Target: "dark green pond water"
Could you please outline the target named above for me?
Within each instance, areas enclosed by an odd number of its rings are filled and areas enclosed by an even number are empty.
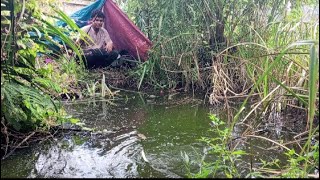
[[[65,103],[66,110],[74,116],[80,118],[86,127],[94,128],[96,132],[83,132],[79,133],[69,132],[64,132],[62,136],[24,150],[17,151],[10,157],[1,161],[1,177],[26,177],[33,178],[37,177],[54,178],[70,177],[85,178],[124,178],[135,177],[178,178],[186,177],[187,171],[181,154],[186,152],[193,164],[190,168],[193,173],[198,172],[200,161],[209,147],[198,139],[202,137],[216,137],[216,133],[209,131],[210,125],[209,113],[216,113],[222,118],[226,116],[226,111],[221,107],[210,108],[203,105],[201,100],[177,96],[168,99],[168,96],[154,98],[147,95],[131,94],[128,99],[125,95],[121,99],[113,101],[113,105],[105,101],[94,101]],[[253,161],[259,163],[258,158],[273,158],[278,157],[278,150],[264,151],[257,149]],[[237,165],[245,170],[248,165],[249,157]],[[253,143],[260,146],[270,146],[270,144],[258,140]],[[234,135],[241,134],[242,128],[235,128]],[[238,147],[244,150],[249,150],[246,145],[241,143]],[[216,157],[208,156],[213,162]]]

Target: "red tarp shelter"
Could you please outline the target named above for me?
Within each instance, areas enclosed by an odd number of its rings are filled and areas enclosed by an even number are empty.
[[[105,22],[105,27],[109,33],[110,37],[112,40],[116,49],[119,50],[126,50],[133,56],[138,59],[140,58],[142,61],[146,61],[148,57],[148,52],[152,45],[151,41],[143,34],[140,30],[127,16],[112,0],[106,0],[102,8],[103,11],[106,17]]]

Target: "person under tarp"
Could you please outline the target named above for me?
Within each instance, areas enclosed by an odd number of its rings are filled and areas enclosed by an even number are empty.
[[[124,50],[128,52],[128,54],[132,56],[136,59],[142,61],[146,61],[148,58],[148,52],[153,44],[151,42],[139,29],[121,10],[112,0],[97,0],[97,1],[81,9],[70,16],[70,18],[74,19],[78,26],[82,27],[91,23],[92,20],[91,15],[94,10],[99,10],[103,12],[105,16],[103,26],[107,31],[109,35],[110,39],[113,43],[113,50],[119,51]]]
[[[105,67],[109,66],[115,60],[120,58],[120,54],[114,50],[113,43],[111,39],[107,30],[103,26],[102,28],[105,17],[104,15],[99,9],[92,11],[91,20],[91,24],[85,26],[80,29],[85,32],[86,32],[91,39],[86,39],[88,43],[85,43],[82,36],[77,38],[76,43],[80,45],[84,52],[84,56],[87,62],[85,64],[88,69],[98,68]]]

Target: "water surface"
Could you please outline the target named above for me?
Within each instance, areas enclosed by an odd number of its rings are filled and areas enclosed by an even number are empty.
[[[194,173],[199,171],[201,159],[205,156],[211,162],[215,160],[215,155],[205,155],[209,147],[204,143],[200,141],[201,137],[217,137],[216,132],[211,131],[209,113],[216,113],[222,119],[226,118],[227,111],[222,107],[209,108],[203,105],[201,100],[183,96],[170,97],[166,96],[156,97],[147,95],[131,94],[112,101],[112,105],[107,101],[98,99],[89,101],[68,102],[64,105],[69,113],[78,118],[84,123],[86,127],[93,128],[95,132],[87,132],[65,131],[60,136],[27,149],[18,151],[8,158],[1,161],[1,177],[25,177],[34,178],[38,177],[53,178],[132,178],[144,177],[169,178],[179,178],[186,177],[187,171],[182,154],[187,154],[191,162],[190,170]],[[245,141],[239,142],[238,148],[256,154],[251,158],[247,156],[236,164],[246,175],[250,160],[257,165],[261,164],[260,158],[267,160],[281,157],[282,150],[277,149],[264,151],[263,147],[269,147],[273,144],[252,138],[252,144],[263,149],[256,148],[251,151]],[[241,136],[243,128],[236,126],[233,136]],[[284,138],[288,135],[279,133],[279,138]]]
[[[113,106],[106,101],[94,100],[87,102],[79,102],[65,103],[66,110],[71,114],[81,119],[85,126],[90,128],[94,128],[96,132],[85,132],[81,133],[65,132],[63,136],[27,150],[18,151],[12,156],[1,162],[1,177],[83,177],[87,178],[104,177],[185,177],[185,171],[181,152],[187,152],[191,157],[202,151],[204,145],[198,141],[201,137],[211,135],[208,131],[210,120],[208,117],[209,109],[201,104],[200,101],[182,97],[169,101],[163,97],[154,97],[137,95],[133,95],[128,98],[123,98],[114,102]]]

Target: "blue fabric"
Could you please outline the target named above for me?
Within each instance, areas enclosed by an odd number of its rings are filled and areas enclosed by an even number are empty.
[[[31,36],[29,37],[32,37],[33,38],[41,41],[45,44],[50,45],[51,43],[51,46],[56,46],[57,48],[57,46],[48,41],[42,39],[43,33],[40,33],[40,38],[39,35],[36,33],[31,31],[27,33]],[[60,37],[56,36],[53,36],[52,39],[54,41],[60,44],[61,44],[62,41]],[[67,33],[66,33],[67,35],[69,34]]]
[[[104,4],[106,0],[97,0],[97,1],[77,11],[71,15],[70,14],[70,18],[75,20],[76,23],[80,28],[86,25],[87,25],[88,21],[90,20],[92,11],[96,10],[97,9],[101,9]],[[35,38],[45,44],[49,46],[54,50],[58,51],[60,48],[56,45],[51,42],[45,40],[41,40],[41,37],[38,37],[38,34],[34,32],[28,32],[28,33],[31,37]],[[60,44],[62,43],[62,40],[57,36],[53,36],[53,41],[55,41]],[[61,21],[56,22],[57,27],[58,26],[62,26],[62,27],[66,26],[66,23],[60,20]],[[41,53],[38,53],[38,55],[41,55]],[[43,35],[41,32],[41,36]]]
[[[71,19],[75,20],[75,22],[80,28],[86,25],[87,25],[88,21],[90,20],[92,11],[102,8],[106,0],[97,0],[97,1],[77,11],[71,15],[70,16]],[[59,26],[66,26],[66,23],[62,21],[58,21],[57,24]]]

